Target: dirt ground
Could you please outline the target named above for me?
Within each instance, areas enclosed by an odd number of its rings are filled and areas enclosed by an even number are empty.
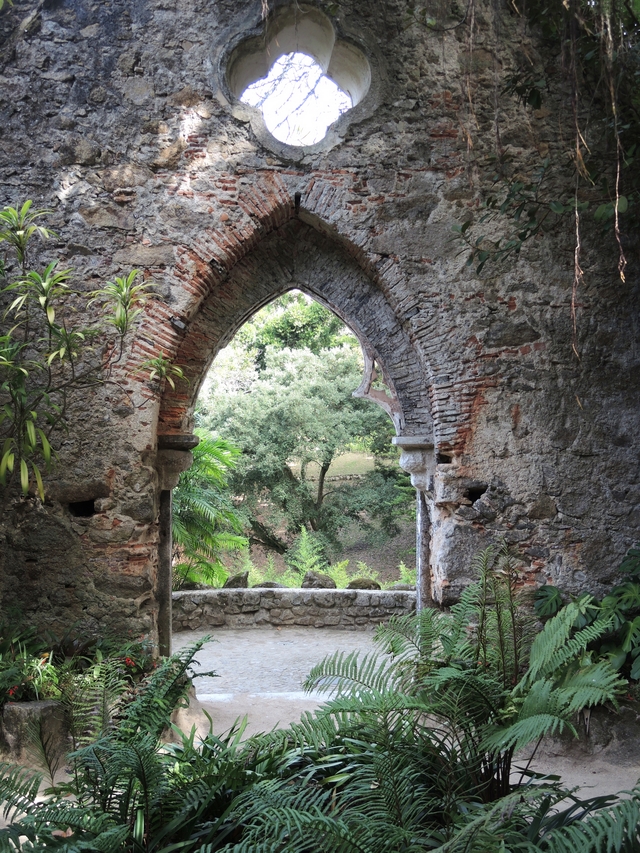
[[[217,629],[212,640],[206,644],[197,657],[199,671],[216,670],[217,677],[199,677],[195,679],[196,700],[189,709],[178,712],[176,721],[180,728],[188,732],[194,724],[202,736],[208,731],[209,722],[203,711],[210,714],[216,734],[229,729],[237,719],[248,716],[246,735],[272,729],[298,720],[304,711],[311,711],[321,704],[323,696],[319,694],[305,694],[302,689],[302,681],[314,665],[337,650],[358,651],[362,654],[375,650],[371,633],[338,631],[329,629],[263,628],[259,629]],[[613,793],[632,788],[640,776],[640,765],[633,761],[626,762],[618,757],[607,759],[606,750],[597,755],[576,758],[564,755],[551,744],[532,766],[537,771],[559,775],[567,786],[580,788],[582,797]],[[205,631],[174,634],[174,651],[204,636]]]

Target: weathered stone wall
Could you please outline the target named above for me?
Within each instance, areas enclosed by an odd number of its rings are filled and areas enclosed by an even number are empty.
[[[255,310],[290,287],[299,287],[333,307],[372,348],[399,400],[401,435],[426,437],[435,445],[426,489],[434,596],[448,602],[468,580],[472,553],[502,535],[517,549],[530,580],[598,590],[611,580],[618,559],[639,536],[638,429],[638,275],[633,246],[625,284],[617,277],[615,251],[584,226],[582,266],[586,275],[577,297],[577,353],[572,353],[572,224],[527,245],[518,258],[476,274],[451,236],[451,225],[473,215],[492,183],[496,149],[523,168],[532,168],[544,157],[567,157],[558,122],[566,108],[559,60],[544,58],[555,88],[536,113],[501,94],[501,81],[522,56],[539,63],[537,38],[517,16],[496,13],[496,3],[476,2],[473,35],[467,24],[440,33],[411,22],[409,0],[318,2],[342,41],[356,43],[371,63],[373,87],[354,111],[336,124],[325,141],[307,149],[293,149],[270,138],[256,111],[237,102],[224,79],[227,53],[262,28],[260,0],[113,0],[102,4],[84,0],[19,0],[2,15],[2,127],[0,203],[17,203],[28,196],[52,212],[50,222],[59,235],[42,253],[74,267],[74,285],[85,293],[133,267],[143,267],[158,285],[124,357],[106,384],[80,396],[71,408],[71,430],[57,439],[60,457],[45,506],[5,497],[0,530],[3,607],[18,605],[29,618],[62,629],[76,622],[88,629],[152,634],[157,631],[158,435],[189,432],[199,383],[216,353]],[[189,382],[164,388],[134,371],[145,358],[160,352],[184,370]],[[68,503],[95,498],[95,515],[74,518]]]
[[[215,627],[292,626],[318,628],[328,627],[346,630],[364,630],[387,622],[390,617],[409,614],[415,611],[417,593],[405,591],[323,590],[288,589],[225,589],[173,592],[173,631],[209,629]]]

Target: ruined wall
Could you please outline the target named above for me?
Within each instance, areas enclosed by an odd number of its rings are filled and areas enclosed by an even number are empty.
[[[450,229],[477,209],[481,192],[490,189],[496,145],[527,167],[564,148],[557,129],[564,104],[560,95],[537,114],[500,94],[500,80],[522,53],[536,57],[536,38],[515,15],[494,19],[493,4],[476,3],[473,38],[465,25],[441,33],[412,22],[405,0],[319,2],[342,42],[357,44],[371,64],[372,86],[357,108],[334,125],[326,140],[309,149],[292,149],[270,138],[256,111],[236,102],[225,79],[225,58],[247,37],[262,32],[259,0],[141,0],[92,3],[87,0],[19,0],[2,17],[2,126],[0,204],[30,199],[53,211],[49,221],[59,234],[46,250],[75,268],[74,285],[85,292],[133,267],[143,267],[158,285],[113,380],[76,400],[70,433],[59,438],[60,459],[44,506],[5,494],[1,528],[3,608],[18,605],[30,618],[62,628],[78,620],[88,628],[155,634],[157,616],[158,434],[189,433],[196,390],[216,352],[255,310],[290,287],[300,287],[331,306],[366,340],[382,363],[400,402],[402,434],[431,437],[435,447],[427,497],[432,523],[432,567],[436,598],[450,601],[468,579],[470,556],[485,543],[502,534],[517,548],[529,577],[575,590],[607,584],[621,555],[638,537],[640,518],[637,448],[637,263],[633,257],[625,285],[617,279],[614,253],[585,234],[583,262],[586,277],[578,297],[578,359],[572,354],[572,225],[526,246],[519,258],[475,274]],[[165,388],[134,372],[144,359],[160,351],[184,369],[191,383]],[[95,498],[93,516],[73,517],[68,503]]]

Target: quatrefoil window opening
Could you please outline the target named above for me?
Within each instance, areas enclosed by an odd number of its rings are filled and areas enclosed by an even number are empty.
[[[262,31],[241,41],[231,53],[226,64],[226,80],[231,94],[240,100],[261,110],[264,124],[273,138],[290,146],[306,147],[320,142],[334,123],[366,96],[371,83],[371,67],[362,50],[353,42],[337,34],[332,23],[326,15],[316,8],[298,4],[280,7],[263,25]]]
[[[278,58],[270,70],[268,76],[259,80],[247,87],[241,97],[241,101],[261,109],[266,127],[276,139],[287,144],[297,146],[310,146],[323,139],[329,126],[353,106],[351,98],[323,73],[322,69],[312,57],[300,52],[292,52]]]

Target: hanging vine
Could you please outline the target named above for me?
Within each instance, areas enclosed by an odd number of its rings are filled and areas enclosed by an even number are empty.
[[[603,232],[612,233],[618,250],[618,274],[623,284],[628,263],[624,235],[636,227],[640,201],[640,175],[635,161],[636,141],[640,132],[640,0],[528,0],[525,6],[511,2],[510,12],[526,17],[527,24],[541,35],[542,50],[548,55],[561,57],[563,75],[558,80],[530,61],[506,79],[500,96],[515,96],[526,109],[539,110],[550,96],[558,103],[567,88],[572,126],[566,128],[571,144],[566,149],[566,159],[560,154],[546,156],[527,173],[513,170],[510,175],[499,150],[492,191],[484,196],[480,217],[470,217],[452,228],[468,250],[468,262],[479,274],[486,265],[518,256],[524,245],[544,232],[558,229],[561,220],[569,216],[573,219],[574,241],[574,277],[572,295],[573,348],[576,354],[576,296],[584,278],[581,266],[582,230],[585,220],[592,219]],[[573,176],[572,189],[563,196],[557,187],[568,183],[560,177],[570,162]]]

